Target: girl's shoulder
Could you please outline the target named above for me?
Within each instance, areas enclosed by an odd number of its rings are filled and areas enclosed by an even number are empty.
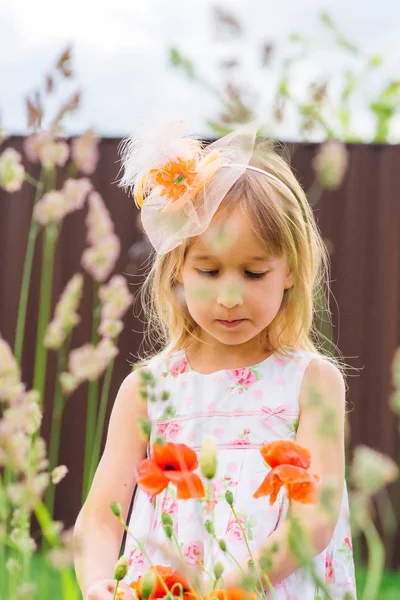
[[[141,369],[150,373],[156,378],[160,377],[165,378],[165,377],[179,373],[183,373],[189,370],[189,365],[186,356],[186,352],[183,350],[178,350],[171,352],[161,352],[151,357],[151,358],[141,365]]]

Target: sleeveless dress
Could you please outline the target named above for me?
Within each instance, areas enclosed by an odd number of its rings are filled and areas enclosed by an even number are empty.
[[[289,358],[276,353],[254,366],[205,374],[201,374],[192,370],[187,360],[185,351],[176,352],[168,357],[154,357],[146,367],[154,376],[156,384],[150,391],[154,398],[148,402],[149,417],[152,423],[151,443],[160,435],[167,441],[186,444],[199,453],[204,437],[215,437],[218,451],[218,468],[213,484],[214,524],[217,537],[225,540],[229,550],[242,565],[250,560],[241,529],[225,499],[225,492],[230,489],[234,498],[234,506],[253,553],[286,518],[288,503],[283,487],[274,505],[269,505],[269,497],[254,499],[253,494],[265,477],[267,470],[259,450],[263,443],[283,439],[295,440],[299,416],[299,394],[304,372],[316,354],[301,350],[290,350]],[[234,566],[205,531],[204,522],[211,514],[210,501],[178,500],[174,489],[171,485],[154,499],[137,487],[128,528],[133,537],[127,536],[124,552],[128,559],[129,568],[125,581],[130,583],[145,571],[149,565],[135,540],[142,542],[154,565],[167,565],[172,563],[159,547],[166,544],[166,537],[161,524],[162,512],[172,515],[176,535],[187,564],[196,564],[200,558],[207,570],[211,563],[211,556],[224,563],[226,574],[233,570]],[[356,599],[356,594],[347,491],[345,483],[340,514],[332,539],[327,548],[314,559],[316,569],[321,579],[326,582],[333,600],[341,600],[347,591]],[[300,569],[274,587],[274,600],[311,600],[321,597],[307,570]],[[163,391],[170,392],[170,399],[164,402],[160,396]]]

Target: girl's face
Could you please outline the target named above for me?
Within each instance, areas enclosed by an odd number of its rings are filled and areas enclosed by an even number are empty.
[[[235,345],[244,344],[258,337],[263,330],[269,326],[279,311],[285,289],[293,286],[293,276],[288,267],[285,256],[280,258],[268,256],[252,229],[247,219],[240,210],[236,210],[227,218],[216,217],[207,231],[193,240],[188,250],[179,278],[182,284],[187,308],[193,319],[202,328],[201,341],[217,341],[224,345]]]

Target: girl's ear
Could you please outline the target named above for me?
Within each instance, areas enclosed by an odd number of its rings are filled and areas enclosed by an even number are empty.
[[[181,271],[180,269],[176,275],[175,274],[175,279],[178,283],[182,284],[183,282]]]
[[[285,279],[285,289],[290,289],[294,284],[294,274],[292,271],[288,271],[288,272]]]

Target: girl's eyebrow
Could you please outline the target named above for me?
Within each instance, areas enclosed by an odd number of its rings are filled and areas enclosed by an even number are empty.
[[[265,262],[272,260],[267,256],[261,256],[257,255],[259,256],[251,256],[243,258],[244,262],[254,262],[252,261]],[[198,255],[194,254],[191,258],[195,260],[207,260],[211,261],[214,260],[218,260],[217,258],[210,255]]]

